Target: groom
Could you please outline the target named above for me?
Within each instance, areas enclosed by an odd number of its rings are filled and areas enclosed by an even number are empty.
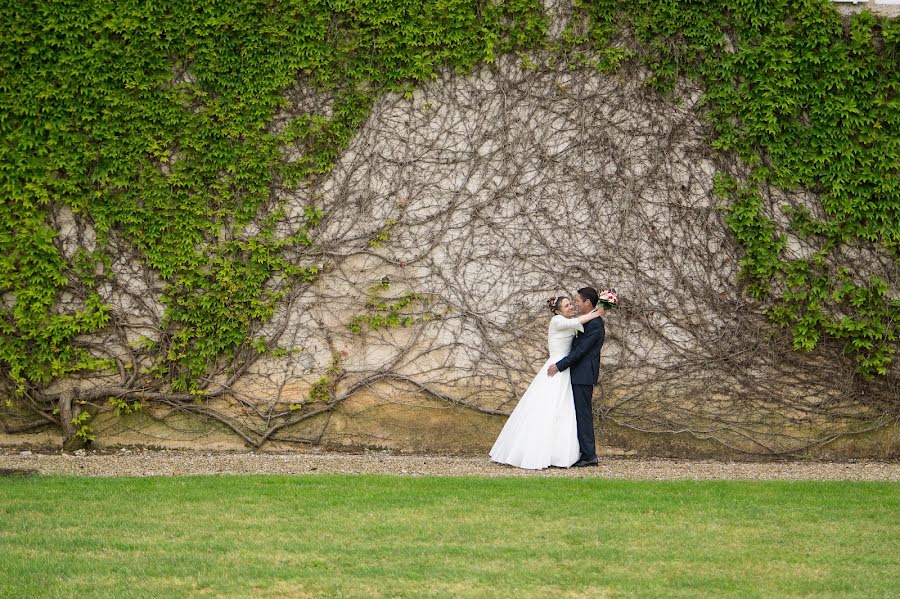
[[[595,318],[584,325],[584,333],[575,336],[569,355],[548,367],[548,375],[552,376],[571,367],[571,383],[573,391],[577,425],[577,433],[580,449],[580,458],[573,466],[577,467],[598,465],[593,422],[592,401],[593,385],[598,382],[600,352],[605,339],[605,326],[602,318]],[[580,314],[586,314],[596,307],[598,300],[598,293],[594,288],[587,287],[577,290],[575,305]],[[601,307],[601,317],[606,311]]]

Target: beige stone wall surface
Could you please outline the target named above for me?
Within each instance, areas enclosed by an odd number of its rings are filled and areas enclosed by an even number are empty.
[[[635,69],[606,74],[590,68],[559,69],[538,52],[530,57],[506,56],[469,74],[446,73],[411,94],[385,94],[328,176],[277,194],[287,214],[279,230],[285,235],[301,226],[306,206],[321,207],[325,219],[314,232],[316,255],[295,255],[297,264],[321,263],[324,271],[314,284],[289,290],[276,317],[257,333],[288,353],[263,355],[228,383],[221,396],[201,402],[147,402],[138,414],[114,415],[100,397],[94,399],[97,444],[204,448],[330,446],[377,447],[438,452],[484,453],[546,356],[547,298],[585,286],[618,289],[623,305],[607,316],[600,382],[594,400],[602,441],[649,454],[687,455],[816,453],[898,457],[898,368],[875,380],[861,380],[839,342],[825,342],[810,354],[793,351],[789,332],[774,329],[765,314],[766,304],[748,299],[738,277],[741,254],[724,221],[723,203],[711,193],[715,171],[744,176],[747,168],[711,153],[709,128],[702,115],[702,90],[684,82],[672,97],[662,97],[643,84],[648,74]],[[105,299],[130,326],[123,337],[110,333],[95,340],[108,353],[125,355],[128,342],[159,333],[162,283],[113,236],[115,284],[105,289]],[[875,273],[897,285],[895,263],[875,246],[844,252],[860,281]],[[785,206],[818,207],[813,193],[770,188],[764,200],[769,217],[786,227]],[[94,243],[90,225],[61,210],[55,216],[65,247]],[[299,84],[286,92],[297,110],[329,110],[329,100]],[[409,321],[392,328],[374,328],[358,318],[386,314],[407,294],[417,294],[398,312]],[[55,443],[55,434],[39,428],[36,433],[0,433],[1,444]],[[57,386],[84,394],[110,383],[108,379],[68,379]],[[802,258],[817,249],[813,242],[789,236],[788,254]],[[310,390],[325,377],[331,401],[310,402]],[[7,411],[8,432],[27,418]]]

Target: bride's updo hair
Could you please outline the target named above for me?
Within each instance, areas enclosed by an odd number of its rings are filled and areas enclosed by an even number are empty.
[[[568,297],[564,295],[558,295],[547,300],[546,304],[552,315],[558,314],[559,309],[562,301]]]

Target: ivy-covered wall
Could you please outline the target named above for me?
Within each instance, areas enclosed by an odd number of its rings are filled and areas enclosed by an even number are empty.
[[[184,415],[215,423],[249,444],[324,442],[384,403],[406,406],[410,396],[434,409],[493,415],[481,435],[457,434],[478,451],[542,360],[540,297],[587,283],[618,285],[630,301],[612,319],[599,416],[627,430],[664,436],[680,430],[755,454],[798,450],[895,423],[900,416],[897,358],[900,286],[900,118],[898,22],[864,13],[845,20],[826,0],[788,2],[603,0],[545,5],[532,1],[303,1],[291,2],[25,2],[3,7],[0,186],[0,358],[7,432],[59,429],[68,442],[99,442],[97,422],[162,421]],[[354,423],[353,444],[391,444],[391,431],[423,418],[415,411],[381,419],[376,433]],[[665,303],[691,285],[697,288],[675,307]],[[705,253],[692,253],[690,236],[703,241]],[[351,417],[339,412],[355,400],[361,407]],[[714,345],[730,334],[741,346]]]
[[[775,323],[792,328],[796,350],[812,350],[824,334],[847,340],[846,350],[857,358],[861,375],[884,375],[897,349],[897,297],[888,295],[889,283],[876,275],[865,281],[828,258],[843,246],[869,242],[878,243],[896,263],[900,255],[900,118],[897,108],[900,27],[895,20],[879,20],[864,12],[844,24],[837,14],[819,2],[774,2],[761,9],[751,2],[715,3],[665,3],[654,12],[647,2],[634,21],[637,34],[649,51],[649,65],[656,71],[655,86],[666,90],[682,75],[700,78],[705,87],[710,119],[716,131],[713,148],[738,155],[752,170],[741,185],[724,174],[717,179],[717,193],[732,201],[726,221],[746,251],[741,270],[751,295],[760,299],[772,293],[778,302],[769,311]],[[806,259],[784,260],[785,235],[777,236],[769,219],[762,213],[755,191],[761,185],[815,190],[820,203],[816,210],[789,210],[790,232],[812,242],[816,251]],[[723,12],[730,24],[723,32]]]

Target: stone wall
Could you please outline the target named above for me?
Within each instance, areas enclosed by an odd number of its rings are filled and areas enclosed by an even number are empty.
[[[319,206],[326,216],[315,233],[316,255],[296,256],[297,263],[319,262],[324,268],[316,283],[290,290],[277,315],[259,334],[286,351],[259,357],[216,398],[196,403],[146,403],[138,414],[115,414],[97,397],[91,403],[98,446],[133,444],[176,447],[383,447],[409,451],[484,453],[546,356],[546,298],[587,285],[618,289],[623,307],[607,316],[600,382],[594,398],[601,443],[645,454],[726,456],[798,454],[898,457],[900,370],[895,366],[884,378],[861,380],[837,343],[824,342],[811,354],[793,351],[789,334],[772,328],[762,303],[749,300],[738,281],[740,250],[730,237],[721,201],[712,194],[713,173],[722,170],[742,178],[745,168],[711,153],[698,89],[684,83],[672,97],[662,97],[643,85],[646,74],[638,70],[608,74],[589,68],[562,70],[538,55],[505,57],[468,75],[447,73],[411,94],[385,94],[330,174],[308,185],[279,191],[285,235],[301,225],[306,206]],[[124,337],[104,333],[94,341],[112,355],[153,331],[162,317],[161,282],[112,238],[115,285],[104,287],[104,299],[131,328]],[[59,208],[53,216],[64,254],[95,243],[90,224]],[[874,273],[897,286],[896,264],[873,246],[846,251],[860,277]],[[19,415],[7,407],[0,443],[39,444],[59,442],[47,429],[18,433]],[[768,189],[768,217],[785,225],[783,205],[817,207],[814,194]],[[299,84],[286,92],[295,111],[329,112],[331,99]],[[109,382],[96,378],[63,380],[57,387],[78,397]],[[806,240],[789,237],[789,252],[801,257],[815,250]],[[315,385],[326,398],[310,397]]]

